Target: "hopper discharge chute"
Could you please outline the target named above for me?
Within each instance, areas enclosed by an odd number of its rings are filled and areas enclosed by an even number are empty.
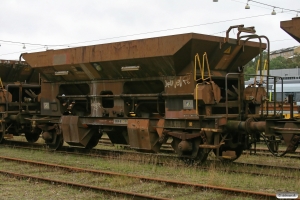
[[[300,17],[295,17],[297,18],[292,18],[292,20],[285,21],[281,21],[280,26],[280,27],[292,37],[299,42],[300,42]]]
[[[19,81],[29,83],[38,83],[39,81],[39,76],[37,71],[30,67],[27,63],[22,61],[8,60],[0,60],[0,77],[3,83],[4,82],[10,82],[10,83]]]
[[[57,50],[50,50],[34,53],[25,53],[21,55],[32,67],[40,72],[47,81],[83,81],[113,79],[154,77],[167,76],[177,76],[192,72],[194,56],[198,53],[202,55],[206,52],[209,58],[210,66],[213,76],[220,74],[213,71],[224,71],[224,73],[232,72],[236,72],[238,67],[244,65],[261,52],[259,51],[265,48],[265,44],[261,44],[249,41],[245,43],[236,39],[229,39],[226,41],[221,37],[192,33],[184,34],[153,38],[104,44]]]

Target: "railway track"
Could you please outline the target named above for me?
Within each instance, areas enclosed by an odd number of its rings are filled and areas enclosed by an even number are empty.
[[[73,182],[57,180],[48,178],[46,178],[24,174],[16,173],[8,171],[0,170],[0,173],[11,176],[17,178],[27,178],[39,181],[42,181],[47,182],[51,184],[60,184],[74,187],[83,188],[85,189],[99,191],[112,194],[115,195],[120,195],[123,197],[125,196],[131,198],[129,199],[133,199],[158,200],[167,200],[170,198],[165,198],[147,195],[142,194],[133,192],[128,192],[120,190],[103,187],[99,187],[91,185],[77,183]]]
[[[190,188],[198,190],[214,190],[219,191],[223,193],[234,195],[251,196],[257,198],[274,198],[277,196],[274,194],[240,189],[236,188],[222,187],[213,185],[205,184],[201,184],[189,182],[183,182],[175,180],[170,180],[158,178],[154,178],[142,176],[118,173],[109,171],[95,170],[55,164],[15,158],[0,156],[0,160],[1,159],[8,161],[22,163],[50,168],[53,168],[63,170],[69,173],[91,173],[96,175],[100,175],[129,178],[139,180],[136,182],[154,182],[160,185],[169,186],[180,188]],[[20,178],[28,178],[36,180],[59,184],[67,185],[99,191],[122,195],[124,195],[133,199],[169,199],[165,197],[154,196],[120,190],[103,187],[72,182],[47,178],[43,177],[17,173],[8,171],[0,170],[0,173]]]
[[[255,148],[257,149],[252,149],[245,151],[244,152],[244,153],[255,154],[261,155],[265,155],[269,156],[267,155],[273,156],[267,148]],[[290,153],[286,155],[285,156],[285,157],[296,158],[300,158],[300,150],[298,150],[294,153]],[[277,153],[279,155],[285,152],[285,150],[278,150]]]
[[[51,150],[53,153],[66,154],[70,154],[82,156],[100,157],[106,159],[120,159],[123,155],[127,161],[138,162],[149,164],[162,165],[166,166],[170,162],[177,160],[178,162],[176,165],[179,167],[186,167],[186,165],[179,161],[177,156],[172,155],[160,154],[142,153],[134,151],[123,150],[99,149],[95,149],[89,150],[82,148],[71,148],[63,145],[63,149],[59,151],[55,151]],[[228,173],[239,173],[250,174],[256,176],[266,176],[288,178],[294,178],[293,176],[289,176],[284,173],[266,173],[261,171],[257,173],[257,168],[267,171],[271,169],[275,170],[290,171],[300,171],[300,167],[296,167],[276,165],[270,165],[259,163],[253,163],[236,161],[232,163],[223,163],[218,160],[208,160],[200,165],[196,166],[199,170],[210,170],[211,166],[213,166],[219,170]],[[50,150],[43,147],[44,145],[37,144],[29,146],[28,147],[28,143],[18,142],[21,146],[8,146],[15,148],[22,148],[49,151]],[[250,171],[241,170],[245,167],[254,168]],[[241,169],[235,169],[239,167]]]
[[[252,149],[244,151],[244,154],[253,154],[264,155],[268,155],[273,156],[267,148],[255,148],[257,149]],[[174,151],[171,146],[171,143],[169,142],[167,143],[162,145],[161,150],[161,152],[169,153],[174,152]],[[100,145],[109,146],[114,146],[113,142],[112,144],[109,138],[105,137],[104,137],[100,139],[99,142]],[[300,158],[300,150],[297,150],[295,153],[291,154],[291,153],[284,156],[288,157],[295,158]],[[284,152],[284,150],[278,150],[278,154],[280,154]],[[129,145],[120,145],[123,146],[125,148],[129,148]]]
[[[132,161],[136,161],[136,158],[139,160],[141,155],[150,159],[143,159],[144,163],[145,162],[153,163],[153,159],[157,165],[162,165],[167,164],[161,160],[177,160],[181,161],[181,159],[176,155],[170,151],[164,151],[161,153],[155,154],[151,153],[139,152],[122,146],[121,149],[122,150],[114,148],[104,149],[100,148],[88,149],[77,147],[64,146],[59,150],[53,150],[48,148],[43,144],[36,143],[30,144],[26,142],[16,141],[5,141],[5,145],[12,147],[19,148],[28,148],[32,149],[41,150],[52,151],[58,153],[64,153],[80,155],[84,156],[88,155],[89,156],[99,157],[112,159],[114,158],[118,158],[123,155],[132,155]],[[243,165],[274,168],[285,169],[291,169],[293,170],[298,168],[287,166],[280,166],[268,165],[256,163],[249,163],[241,162],[241,166]],[[266,151],[268,150],[260,148],[256,155],[263,156],[270,156],[270,154],[261,153],[259,150]],[[219,162],[213,158],[213,160],[207,160],[207,163],[212,162]],[[238,165],[240,162],[235,160],[234,163]],[[244,154],[249,154],[249,152],[245,152]]]
[[[252,155],[271,156],[275,156],[271,154],[267,148],[257,148],[255,149],[245,150],[243,153],[243,155],[248,155],[248,154]],[[116,145],[112,143],[111,142],[109,138],[104,136],[98,142],[100,146],[105,146],[112,147],[117,146],[126,150],[135,151],[131,149],[129,145]],[[174,154],[174,150],[171,146],[171,143],[169,142],[165,143],[167,144],[163,144],[160,150],[161,153],[172,154]],[[284,157],[291,158],[300,159],[300,149],[293,153],[291,155],[291,153],[284,155]],[[69,148],[65,146],[63,148],[64,151],[72,151],[75,149],[82,149],[79,147],[73,147]],[[13,142],[20,142],[18,141],[10,140],[6,140],[6,143]],[[281,154],[285,151],[283,150],[278,150],[278,154]],[[90,152],[90,150],[79,150],[81,151]],[[35,143],[31,145],[35,145],[39,143]],[[11,139],[14,137],[10,138]]]

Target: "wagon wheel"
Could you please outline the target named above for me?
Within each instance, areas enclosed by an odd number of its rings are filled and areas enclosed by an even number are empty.
[[[4,141],[4,132],[1,131],[0,134],[0,143],[3,143]]]
[[[198,165],[206,161],[210,151],[211,150],[199,148],[198,151],[197,156],[194,158],[183,158],[186,163],[190,164],[194,164]]]
[[[3,143],[4,141],[4,135],[5,133],[4,126],[1,122],[0,127],[0,143]]]
[[[26,132],[25,135],[26,140],[30,143],[35,143],[39,138],[40,134],[30,133],[32,132]]]
[[[184,151],[184,152],[180,150],[179,143],[183,141],[177,138],[173,138],[173,140],[171,144],[176,153],[177,153],[178,157],[186,163],[189,164],[200,164],[206,160],[210,151],[206,149],[199,148],[199,145],[203,143],[201,139],[200,138],[189,141],[192,147],[192,150],[190,151]]]
[[[95,147],[99,142],[99,141],[102,136],[102,134],[100,133],[94,133],[90,140],[86,146],[85,148],[87,149],[91,149]]]
[[[49,131],[52,136],[52,139],[48,140],[45,141],[49,148],[55,150],[56,150],[62,147],[64,142],[63,137],[63,135],[61,131],[59,126],[56,124],[54,124],[54,129],[53,129]]]
[[[277,141],[276,140],[276,136],[270,136],[268,139],[268,141],[269,149],[275,153],[278,153],[279,146],[279,142]]]
[[[26,140],[30,143],[35,143],[39,138],[42,131],[42,130],[37,128],[32,132],[25,132],[25,136]]]
[[[62,147],[64,142],[63,140],[63,136],[64,135],[60,134],[59,135],[55,133],[53,140],[52,139],[51,144],[49,141],[49,143],[47,142],[49,149],[57,150],[58,149]]]
[[[221,147],[219,150],[219,155],[217,155],[217,150],[215,149],[213,150],[216,156],[220,156],[218,157],[223,161],[229,161],[231,162],[237,159],[241,156],[243,152],[243,148],[240,146],[239,146],[234,149],[226,149]]]

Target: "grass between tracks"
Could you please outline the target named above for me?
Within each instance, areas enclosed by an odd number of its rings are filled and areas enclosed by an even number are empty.
[[[32,150],[16,149],[0,147],[1,155],[6,156],[39,161],[48,162],[85,168],[111,171],[152,177],[156,177],[203,184],[206,184],[272,193],[280,191],[295,191],[300,193],[300,172],[295,170],[289,170],[269,169],[243,166],[245,167],[228,164],[219,165],[218,162],[208,165],[209,170],[205,170],[192,166],[178,166],[179,161],[171,160],[163,166],[155,165],[157,161],[155,156],[152,157],[146,156],[139,158],[145,162],[141,163],[127,161],[131,158],[127,155],[121,156],[117,159],[107,159],[63,154]],[[30,165],[20,165],[15,162],[10,162],[1,160],[0,169],[22,173],[29,172],[33,175],[41,175],[56,179],[63,179],[81,183],[91,183],[105,187],[109,187],[136,192],[141,192],[146,194],[178,199],[224,199],[224,194],[214,191],[209,191],[203,190],[199,191],[189,188],[174,188],[147,182],[142,182],[138,180],[121,177],[97,176],[85,173],[68,173],[58,170],[53,173],[53,169],[42,167],[34,167]],[[104,199],[108,199],[107,195],[87,190],[82,190],[75,188],[36,182],[32,180],[19,180],[1,175],[0,180],[1,199]],[[283,165],[300,167],[300,160],[298,159],[255,156],[244,155],[238,160]],[[257,172],[263,174],[272,174],[283,175],[280,177],[273,177],[261,175],[255,176],[243,173],[230,173],[221,171],[225,169],[231,169]],[[232,197],[231,195],[230,199],[246,199],[243,197]],[[120,199],[120,197],[109,196],[109,199]],[[286,177],[295,177],[293,178],[284,178]]]

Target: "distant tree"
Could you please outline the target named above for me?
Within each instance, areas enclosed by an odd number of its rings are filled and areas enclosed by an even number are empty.
[[[272,69],[284,69],[300,67],[300,54],[295,53],[293,57],[294,58],[285,59],[284,57],[280,56],[270,60],[269,68]],[[252,77],[246,75],[249,74],[256,74],[256,70],[258,61],[260,58],[260,56],[259,55],[254,58],[254,59],[250,61],[244,66],[245,80],[248,80]],[[267,59],[267,53],[265,52],[263,52],[263,62],[264,64],[264,60]]]
[[[260,60],[260,55],[257,55],[255,58],[250,61],[244,66],[245,80],[248,80],[254,76],[247,76],[247,74],[256,74],[256,67],[257,69],[258,60]],[[266,54],[268,53],[264,52],[263,53],[263,60],[266,58]]]
[[[249,74],[255,74],[255,60],[252,60],[248,62],[244,67],[245,80],[248,80],[252,77],[246,75]]]
[[[286,69],[300,67],[300,55],[296,53],[295,53],[293,57],[294,58],[290,58],[286,59],[280,56],[275,58],[270,61],[270,69]]]
[[[296,53],[295,53],[293,57],[294,58],[287,59],[287,68],[293,68],[300,67],[300,54]]]
[[[278,57],[277,57],[271,60],[269,65],[270,67],[270,69],[282,69],[286,68],[287,64],[287,61],[284,57],[280,56]]]

